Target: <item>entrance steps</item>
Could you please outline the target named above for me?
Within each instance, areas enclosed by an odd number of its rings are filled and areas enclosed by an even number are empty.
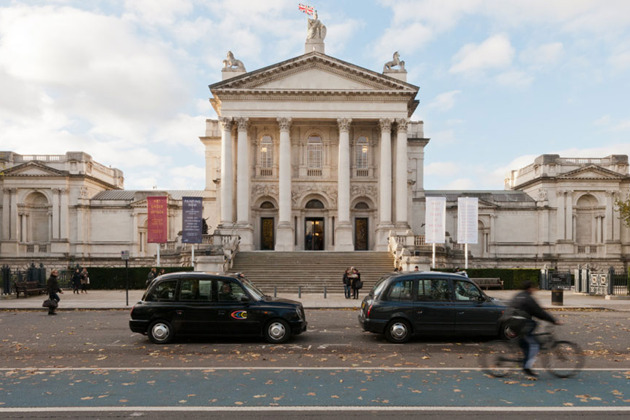
[[[361,278],[364,284],[361,295],[365,294],[366,290],[370,290],[377,280],[385,274],[393,271],[394,259],[388,252],[363,251],[357,252],[298,251],[292,252],[258,251],[238,252],[234,260],[232,272],[241,272],[267,294],[272,296],[274,289],[279,293],[298,293],[299,286],[302,293],[323,293],[325,287],[327,293],[343,293],[342,277],[346,268],[353,266],[357,268],[361,274]]]

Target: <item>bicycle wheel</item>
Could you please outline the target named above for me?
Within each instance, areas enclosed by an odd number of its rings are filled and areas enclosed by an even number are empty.
[[[522,354],[520,349],[516,342],[502,340],[489,342],[485,349],[480,354],[480,362],[483,371],[495,377],[505,377],[522,363]]]
[[[545,355],[545,361],[548,371],[553,375],[560,378],[567,378],[575,375],[582,369],[584,362],[584,356],[581,349],[576,343],[568,341],[556,341]]]

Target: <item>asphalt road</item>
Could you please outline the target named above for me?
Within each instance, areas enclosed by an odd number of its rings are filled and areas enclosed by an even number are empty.
[[[488,340],[454,337],[422,337],[404,345],[389,344],[380,336],[361,331],[356,320],[357,312],[348,310],[320,310],[308,312],[309,330],[286,345],[270,345],[258,339],[230,339],[180,340],[165,346],[154,345],[144,336],[128,331],[128,311],[78,311],[62,311],[57,317],[48,317],[44,312],[0,311],[0,414],[4,418],[32,418],[40,414],[65,418],[92,416],[96,412],[103,418],[134,414],[155,418],[176,411],[178,417],[201,418],[209,410],[226,418],[239,416],[266,418],[308,414],[314,417],[337,411],[346,416],[369,417],[384,411],[399,417],[417,415],[436,416],[448,411],[450,418],[464,411],[473,417],[499,411],[503,417],[518,418],[524,410],[537,412],[541,418],[558,418],[560,414],[578,413],[582,416],[629,414],[630,343],[628,339],[630,313],[606,311],[555,312],[565,324],[557,330],[559,336],[579,343],[587,357],[586,370],[576,378],[561,380],[542,372],[538,380],[531,380],[518,372],[506,379],[490,378],[478,369],[478,354]]]

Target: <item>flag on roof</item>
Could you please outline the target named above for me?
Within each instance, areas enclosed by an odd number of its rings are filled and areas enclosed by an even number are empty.
[[[306,5],[302,4],[299,4],[299,10],[309,15],[313,15],[314,11],[314,8],[311,6]]]

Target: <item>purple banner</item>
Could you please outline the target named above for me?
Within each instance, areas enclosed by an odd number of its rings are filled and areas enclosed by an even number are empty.
[[[182,243],[202,243],[202,222],[203,206],[201,197],[182,197]]]

